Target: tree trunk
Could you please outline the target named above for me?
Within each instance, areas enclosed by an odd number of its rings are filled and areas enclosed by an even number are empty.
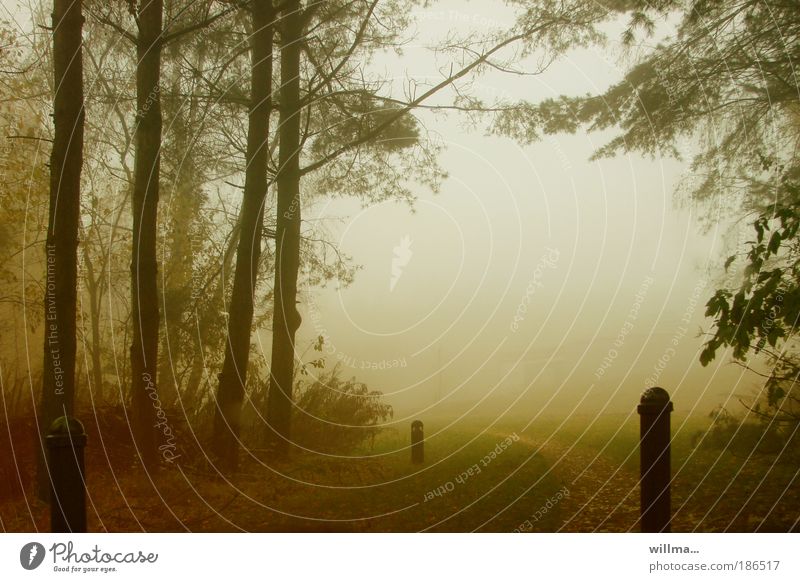
[[[292,390],[294,367],[294,341],[301,319],[296,307],[297,282],[299,267],[301,211],[299,194],[300,176],[299,160],[300,148],[300,54],[302,46],[302,17],[299,0],[287,0],[282,11],[283,28],[281,55],[280,125],[279,136],[279,169],[277,179],[276,261],[274,291],[273,332],[269,393],[267,405],[267,420],[270,438],[277,455],[284,456],[288,453],[291,435]]]
[[[193,343],[194,348],[191,366],[185,388],[185,394],[189,396],[184,404],[184,409],[195,411],[199,409],[198,403],[199,389],[203,377],[204,367],[204,362],[203,345],[199,338],[196,334]]]
[[[84,245],[84,263],[86,267],[86,285],[89,297],[91,332],[91,373],[93,380],[93,401],[99,404],[103,403],[103,387],[102,354],[100,322],[102,301],[101,297],[103,281],[102,282],[103,272],[96,279],[94,265],[88,251],[88,247]]]
[[[39,430],[42,437],[54,419],[65,414],[72,415],[75,392],[77,267],[78,236],[80,215],[80,184],[83,154],[84,117],[83,98],[82,28],[83,24],[81,0],[54,0],[53,14],[54,120],[54,140],[51,154],[49,218],[46,242],[46,279],[44,303],[45,314],[42,393],[40,404]],[[39,451],[37,493],[41,499],[48,499],[50,481],[43,439]]]
[[[190,313],[195,313],[191,305],[195,293],[192,289],[194,260],[197,253],[193,245],[192,227],[198,216],[203,203],[201,171],[197,168],[191,133],[196,130],[195,120],[196,99],[191,96],[186,100],[172,107],[176,110],[170,122],[173,145],[169,153],[172,160],[161,160],[172,166],[172,174],[168,179],[173,184],[167,204],[172,211],[169,216],[169,231],[164,246],[168,249],[166,261],[163,265],[164,275],[161,279],[162,323],[162,345],[167,346],[168,354],[162,355],[159,362],[158,387],[160,400],[164,406],[171,407],[177,402],[181,391],[181,384],[177,370],[195,345],[185,340],[187,335],[194,335]],[[180,60],[182,47],[180,43],[174,43],[166,57],[171,60]],[[171,80],[171,91],[173,95],[180,95],[182,78],[175,74]]]
[[[157,282],[156,235],[159,188],[162,117],[160,103],[160,61],[162,38],[162,0],[140,0],[138,12],[137,59],[136,81],[137,99],[137,122],[135,132],[135,156],[133,206],[133,240],[131,270],[132,278],[132,309],[133,337],[131,353],[133,435],[139,455],[146,467],[154,467],[156,462],[157,392],[157,365],[159,318]]]
[[[264,204],[268,186],[267,179],[269,147],[269,119],[271,111],[273,25],[274,15],[271,0],[257,0],[252,5],[251,93],[244,193],[239,219],[241,230],[237,251],[232,293],[228,314],[227,340],[225,346],[225,357],[216,395],[217,407],[214,425],[215,451],[220,467],[227,471],[236,470],[238,463],[237,446],[241,422],[241,411],[246,381],[254,307],[254,298],[263,232]]]

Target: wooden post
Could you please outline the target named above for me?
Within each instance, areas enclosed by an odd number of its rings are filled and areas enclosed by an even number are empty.
[[[424,463],[424,433],[422,421],[417,420],[411,423],[411,457],[412,463],[419,464]]]
[[[84,449],[87,439],[83,425],[75,418],[63,416],[58,418],[51,424],[46,437],[48,456],[49,477],[51,486],[50,495],[51,531],[55,533],[86,533],[86,492],[84,474]]]
[[[670,442],[670,417],[673,407],[669,394],[661,387],[652,387],[643,392],[637,411],[640,416],[640,447],[641,531],[646,533],[671,532],[671,507],[670,484],[671,479]]]

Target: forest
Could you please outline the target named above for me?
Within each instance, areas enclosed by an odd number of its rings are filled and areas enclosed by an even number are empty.
[[[48,531],[54,484],[47,436],[65,417],[78,419],[87,435],[84,477],[88,531],[639,531],[639,393],[658,384],[672,395],[672,531],[800,531],[800,349],[797,324],[800,317],[800,13],[795,0],[109,0],[3,0],[0,18],[0,383],[0,525],[3,531]],[[526,159],[507,172],[491,159],[493,149],[506,160]]]

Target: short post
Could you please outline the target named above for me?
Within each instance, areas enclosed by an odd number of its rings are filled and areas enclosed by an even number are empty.
[[[86,533],[86,495],[84,475],[84,449],[87,439],[83,425],[75,418],[64,416],[54,420],[47,433],[46,440],[48,455],[47,463],[51,485],[50,498],[51,531],[55,533]]]
[[[422,421],[417,420],[411,423],[411,457],[412,463],[419,464],[424,463],[424,430]]]
[[[671,500],[670,491],[671,471],[670,448],[670,417],[673,407],[669,394],[662,387],[652,387],[643,392],[637,411],[640,416],[640,477],[641,531],[646,533],[671,532]]]

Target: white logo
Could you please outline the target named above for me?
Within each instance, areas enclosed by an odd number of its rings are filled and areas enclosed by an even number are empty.
[[[390,292],[393,291],[403,272],[403,268],[407,266],[413,254],[411,249],[412,241],[409,235],[405,235],[400,241],[398,245],[393,248],[393,255],[391,267]]]
[[[30,542],[23,546],[20,552],[20,562],[23,568],[27,570],[33,570],[40,566],[45,557],[45,549],[42,544],[35,542]]]

